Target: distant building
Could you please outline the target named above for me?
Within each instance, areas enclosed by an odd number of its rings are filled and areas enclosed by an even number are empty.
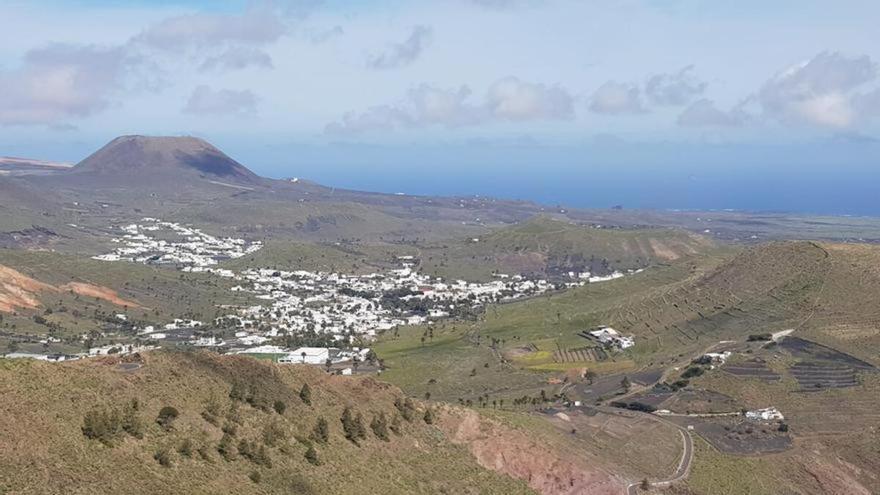
[[[756,420],[772,421],[773,420],[784,420],[784,415],[773,407],[749,411],[747,411],[745,415],[747,419]]]
[[[614,346],[624,350],[635,345],[634,338],[622,336],[616,330],[610,327],[604,326],[597,329],[599,330],[590,331],[589,334],[596,338],[601,344],[608,346]]]
[[[329,348],[303,347],[293,351],[286,356],[279,359],[278,362],[285,364],[292,364],[296,363],[303,364],[325,364],[330,355]]]

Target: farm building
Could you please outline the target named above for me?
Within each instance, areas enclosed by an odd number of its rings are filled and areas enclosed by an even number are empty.
[[[596,330],[588,332],[589,334],[596,338],[601,344],[608,346],[615,346],[621,349],[625,349],[634,346],[635,343],[633,338],[621,336],[616,330],[610,327],[603,326]]]
[[[776,408],[770,407],[751,411],[747,411],[745,415],[747,419],[758,420],[763,420],[767,421],[774,420],[783,420],[784,416]]]

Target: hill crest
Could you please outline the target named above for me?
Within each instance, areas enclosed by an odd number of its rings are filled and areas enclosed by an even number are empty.
[[[72,170],[77,173],[91,173],[105,175],[140,174],[185,176],[195,174],[240,182],[253,182],[259,179],[257,175],[203,139],[187,136],[183,137],[129,135],[116,138],[77,164]]]

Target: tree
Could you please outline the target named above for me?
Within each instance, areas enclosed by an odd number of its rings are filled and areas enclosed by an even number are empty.
[[[645,491],[650,490],[651,486],[650,482],[646,479],[648,478],[643,478],[643,479],[640,483],[640,489],[645,490]]]
[[[318,418],[318,419],[312,431],[311,436],[312,440],[322,444],[326,444],[329,440],[329,427],[328,423],[325,418],[322,416]]]
[[[380,412],[378,415],[374,415],[372,420],[370,426],[375,436],[380,439],[385,441],[389,441],[388,429],[387,424],[387,420],[384,412]]]
[[[308,383],[305,383],[300,391],[299,396],[303,403],[307,405],[311,405],[311,391]]]
[[[345,438],[354,443],[357,444],[357,429],[354,423],[354,419],[352,415],[351,407],[346,407],[343,412],[341,419],[342,424]]]
[[[327,372],[329,373],[333,364],[331,359],[329,358],[327,358],[325,362],[325,367]]]

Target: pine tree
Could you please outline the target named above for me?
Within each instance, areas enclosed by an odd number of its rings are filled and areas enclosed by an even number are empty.
[[[318,418],[318,419],[312,431],[311,438],[315,441],[322,444],[326,444],[329,439],[329,427],[328,423],[325,418],[322,416]]]
[[[380,412],[379,415],[374,415],[372,420],[370,426],[375,436],[380,439],[385,441],[389,441],[388,431],[387,424],[387,420],[384,412]]]
[[[309,386],[306,382],[301,389],[299,396],[303,403],[307,405],[311,405],[311,391]]]
[[[358,430],[350,407],[346,407],[343,412],[341,419],[342,424],[345,437],[347,439],[353,443],[358,444]]]

